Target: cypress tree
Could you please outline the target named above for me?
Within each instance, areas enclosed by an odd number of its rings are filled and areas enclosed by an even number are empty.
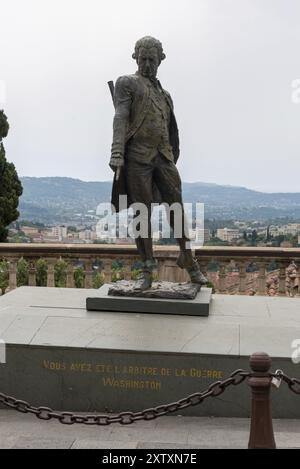
[[[0,109],[0,242],[6,242],[7,240],[8,231],[7,227],[19,217],[18,206],[19,202],[19,198],[22,194],[23,189],[15,168],[14,164],[10,163],[6,160],[5,151],[2,141],[8,134],[9,126],[6,115]]]

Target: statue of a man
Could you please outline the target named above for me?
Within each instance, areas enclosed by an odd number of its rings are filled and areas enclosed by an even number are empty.
[[[162,202],[170,206],[175,203],[180,204],[182,214],[181,221],[182,225],[181,236],[176,238],[180,248],[180,254],[177,260],[177,264],[188,271],[191,282],[203,285],[208,281],[201,272],[198,263],[193,257],[184,228],[184,215],[182,197],[181,180],[176,165],[179,154],[179,145],[178,130],[173,109],[173,104],[170,94],[163,89],[157,77],[158,66],[165,57],[161,42],[152,37],[147,36],[137,41],[133,57],[137,62],[138,70],[135,74],[122,76],[117,80],[114,92],[115,115],[113,125],[113,139],[110,166],[115,173],[112,196],[112,202],[118,212],[119,208],[118,197],[122,194],[128,195],[128,204],[143,203],[148,207],[148,224],[149,230],[146,237],[136,236],[136,242],[137,248],[143,262],[142,272],[136,286],[136,290],[144,290],[151,287],[152,270],[156,265],[153,255],[153,249],[151,231],[151,203]],[[174,229],[174,217],[172,212],[168,222]]]

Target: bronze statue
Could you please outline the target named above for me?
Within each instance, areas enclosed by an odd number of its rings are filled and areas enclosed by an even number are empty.
[[[112,202],[117,212],[119,208],[119,195],[124,194],[128,195],[128,203],[144,203],[148,208],[148,222],[149,230],[146,237],[137,236],[136,243],[143,265],[142,272],[136,284],[136,289],[142,291],[151,288],[152,271],[156,264],[154,259],[151,232],[151,204],[157,202],[163,202],[171,205],[178,202],[183,209],[181,182],[180,176],[176,167],[176,163],[179,156],[179,143],[178,130],[171,97],[169,93],[163,89],[157,77],[158,66],[165,57],[161,42],[149,35],[136,42],[133,58],[137,62],[138,70],[135,74],[122,76],[117,80],[113,95],[115,110],[113,125],[113,139],[110,166],[115,172],[112,195]],[[198,263],[193,257],[184,228],[185,220],[182,208],[182,236],[176,238],[180,248],[180,254],[177,260],[177,264],[188,271],[192,283],[205,285],[207,280],[200,270]],[[169,219],[170,226],[174,229],[174,217],[172,213]]]

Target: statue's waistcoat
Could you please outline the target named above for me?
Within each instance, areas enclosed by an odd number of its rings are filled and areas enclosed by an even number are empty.
[[[125,76],[127,79],[130,85],[132,99],[130,111],[130,115],[128,125],[126,132],[125,143],[127,143],[136,133],[142,125],[151,104],[150,95],[150,88],[145,79],[138,74]],[[173,110],[173,104],[170,95],[164,89],[163,91],[170,108],[169,141],[172,148],[175,164],[179,156],[179,140],[177,122]],[[111,201],[116,211],[119,212],[119,195],[127,195],[125,172],[123,167],[118,182],[114,176],[112,192],[112,199]],[[159,192],[156,187],[157,196],[155,201],[160,202]]]

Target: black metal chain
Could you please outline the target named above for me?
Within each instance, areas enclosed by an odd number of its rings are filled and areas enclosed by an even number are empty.
[[[34,414],[38,419],[45,420],[57,419],[60,423],[68,425],[78,424],[106,426],[115,423],[126,425],[142,420],[150,421],[162,416],[185,409],[191,406],[195,406],[204,402],[204,400],[210,397],[217,397],[224,393],[229,386],[237,386],[252,374],[240,369],[232,373],[229,378],[222,381],[218,381],[211,384],[207,390],[193,394],[176,402],[147,409],[140,412],[122,412],[116,415],[112,416],[100,414],[90,415],[78,415],[71,412],[56,412],[47,407],[37,407],[31,406],[28,402],[16,399],[13,397],[0,393],[0,403],[21,413],[29,413]]]
[[[274,374],[272,374],[272,376],[281,380],[285,382],[288,386],[290,390],[294,393],[298,395],[300,395],[300,379],[295,378],[291,378],[283,372],[280,370]]]

